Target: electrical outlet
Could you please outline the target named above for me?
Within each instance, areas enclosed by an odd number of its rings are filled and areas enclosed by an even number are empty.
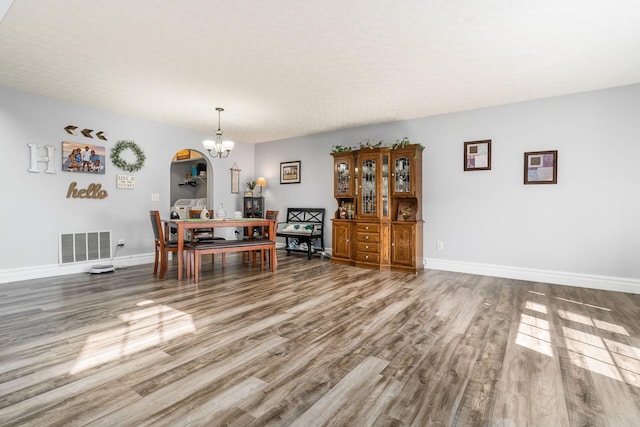
[[[120,239],[119,241],[118,239],[118,246],[123,246],[125,245],[125,241],[124,239]]]
[[[443,241],[438,241],[437,240],[436,245],[437,250],[442,250],[444,249],[444,245]]]

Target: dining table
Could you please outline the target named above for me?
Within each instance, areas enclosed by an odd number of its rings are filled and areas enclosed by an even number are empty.
[[[255,231],[256,227],[267,227],[269,239],[275,242],[276,230],[276,220],[260,218],[217,218],[213,219],[172,219],[166,221],[167,225],[177,229],[177,264],[178,262],[177,274],[178,280],[182,280],[184,269],[184,247],[186,232],[187,230],[202,229],[212,229],[224,227],[231,227],[236,228],[241,227],[246,229],[252,235]],[[270,262],[275,263],[278,261],[274,259]],[[246,236],[251,239],[254,236]]]

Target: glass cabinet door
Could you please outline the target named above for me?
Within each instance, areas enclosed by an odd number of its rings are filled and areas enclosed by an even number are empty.
[[[402,156],[394,159],[394,165],[395,175],[393,184],[394,186],[394,194],[411,193],[411,162],[409,157]]]
[[[377,202],[376,173],[377,163],[376,159],[366,158],[362,160],[360,165],[361,169],[360,174],[361,179],[360,206],[360,213],[364,215],[371,215],[375,216],[377,211]]]
[[[336,160],[335,171],[336,175],[335,180],[336,185],[335,188],[335,197],[351,197],[353,192],[352,187],[352,172],[351,160]]]
[[[382,157],[382,180],[381,187],[382,193],[382,216],[386,217],[389,216],[389,156],[385,154]]]

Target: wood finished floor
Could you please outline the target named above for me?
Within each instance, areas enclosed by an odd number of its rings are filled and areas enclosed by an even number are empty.
[[[640,426],[640,295],[634,295],[430,270],[418,275],[367,270],[331,264],[325,260],[280,256],[276,274],[239,264],[239,259],[232,256],[226,269],[206,264],[200,285],[176,281],[174,265],[163,282],[151,276],[152,265],[137,266],[102,275],[81,274],[0,285],[0,425],[198,426]]]

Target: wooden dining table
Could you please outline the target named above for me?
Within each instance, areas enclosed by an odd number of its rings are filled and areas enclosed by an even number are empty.
[[[252,234],[255,227],[267,227],[269,239],[275,242],[276,230],[276,220],[257,218],[246,218],[226,219],[174,219],[166,221],[167,225],[177,228],[177,242],[178,246],[177,253],[178,263],[177,276],[179,281],[183,278],[184,264],[184,243],[186,230],[201,229],[212,229],[226,227],[231,227],[235,228],[242,227],[249,230]],[[277,263],[277,259],[272,259],[271,263]]]

